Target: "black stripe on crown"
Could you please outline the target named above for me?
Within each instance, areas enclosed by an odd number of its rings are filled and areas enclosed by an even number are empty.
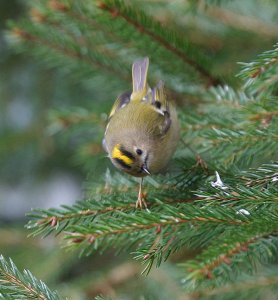
[[[135,159],[134,155],[130,152],[126,150],[122,147],[119,148],[121,149],[119,149],[122,154],[127,157],[131,159],[131,160],[135,160]]]
[[[113,158],[119,165],[126,169],[131,169],[131,166],[125,163],[122,159],[118,158]]]

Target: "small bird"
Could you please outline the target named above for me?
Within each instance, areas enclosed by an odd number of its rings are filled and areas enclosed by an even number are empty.
[[[135,177],[141,177],[136,208],[140,208],[147,207],[142,190],[143,178],[149,175],[158,173],[165,168],[176,149],[179,138],[179,127],[176,110],[173,102],[168,100],[164,92],[164,85],[161,80],[154,88],[150,88],[147,83],[147,77],[149,62],[149,57],[134,61],[132,68],[132,79],[133,87],[132,92],[125,92],[118,97],[115,102],[110,113],[103,141],[103,145],[112,163],[119,169]]]

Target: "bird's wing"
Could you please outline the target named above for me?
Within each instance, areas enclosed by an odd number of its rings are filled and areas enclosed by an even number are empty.
[[[165,94],[163,81],[159,81],[157,85],[152,90],[152,102],[151,104],[157,112],[159,114],[162,116],[161,121],[159,126],[160,128],[161,134],[164,135],[169,129],[171,125],[171,119],[169,102]]]
[[[102,141],[102,145],[104,150],[108,153],[108,151],[105,138],[106,137],[106,133],[109,125],[109,123],[111,119],[117,111],[125,106],[130,102],[130,98],[131,92],[126,92],[118,96],[118,97],[113,105],[108,118],[105,134],[104,133],[104,138]]]
[[[112,107],[111,112],[110,112],[108,120],[110,120],[117,111],[127,105],[130,101],[131,92],[126,92],[122,94],[121,94],[116,100],[113,106]]]
[[[109,126],[109,122],[116,112],[127,105],[132,101],[144,102],[151,106],[155,110],[157,114],[153,117],[158,119],[155,123],[157,125],[155,130],[157,134],[161,136],[165,135],[171,126],[171,119],[169,103],[165,94],[164,89],[164,84],[161,80],[153,89],[150,89],[147,83],[147,76],[149,61],[148,57],[144,58],[145,59],[138,60],[133,63],[132,70],[133,89],[132,93],[130,92],[126,92],[120,95],[116,100],[112,108],[109,116],[108,121],[107,127]]]

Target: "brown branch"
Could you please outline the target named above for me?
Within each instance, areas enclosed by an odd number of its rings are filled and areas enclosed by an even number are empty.
[[[245,281],[234,284],[227,285],[219,288],[210,289],[212,288],[202,290],[200,291],[189,294],[187,294],[188,298],[188,300],[194,300],[203,299],[203,297],[207,297],[214,296],[221,294],[226,294],[230,292],[232,293],[240,291],[245,291],[249,289],[257,289],[261,287],[265,287],[273,285],[278,285],[278,276],[268,276],[270,277],[266,277],[258,278],[253,281]],[[182,298],[178,300],[181,300],[185,298]]]
[[[136,46],[133,41],[132,39],[127,40],[123,39],[117,32],[111,32],[111,30],[106,29],[103,25],[99,24],[96,20],[80,14],[80,13],[72,11],[69,9],[63,9],[63,6],[61,10],[57,9],[56,10],[57,10],[67,15],[71,18],[76,20],[79,22],[84,23],[91,27],[94,31],[96,29],[102,32],[105,32],[105,35],[111,39],[111,41],[118,43],[123,43],[125,47],[130,47],[136,48]],[[168,86],[168,91],[172,93],[171,94],[172,98],[176,100],[176,103],[181,102],[179,103],[183,103],[184,99],[183,97],[181,98],[180,94],[173,90],[171,90]],[[192,102],[192,104],[196,104],[196,100],[187,98],[187,101]],[[151,74],[149,74],[149,78],[150,82],[155,82],[154,78],[151,77]],[[51,8],[55,10],[54,8],[51,7]],[[219,84],[220,82],[216,83]]]
[[[211,217],[197,217],[195,218],[189,219],[175,218],[171,218],[173,219],[168,221],[162,220],[164,221],[148,224],[137,224],[135,223],[125,228],[121,229],[117,229],[104,232],[96,233],[85,233],[85,234],[74,232],[69,232],[67,238],[72,239],[71,243],[80,243],[86,241],[91,244],[95,242],[96,239],[110,235],[114,235],[123,234],[132,231],[132,232],[142,230],[149,230],[155,228],[160,228],[171,225],[180,225],[191,222],[212,222],[221,223],[225,222],[228,224],[238,225],[240,224],[245,225],[249,223],[247,221],[235,220],[227,220],[219,219]]]
[[[278,176],[278,172],[270,175],[265,175],[264,178],[254,179],[247,178],[243,176],[239,178],[245,181],[245,185],[248,187],[250,187],[258,185],[264,185],[270,183],[274,178]]]
[[[63,216],[49,216],[41,219],[36,222],[37,225],[41,225],[46,224],[50,225],[54,228],[59,222],[64,221],[70,219],[86,217],[93,216],[99,214],[104,214],[110,212],[122,211],[127,210],[133,208],[135,208],[135,203],[131,203],[126,205],[114,207],[107,207],[102,209],[96,210],[82,210],[75,213],[67,214]]]
[[[198,200],[198,202],[206,201],[210,200],[211,201],[234,201],[247,200],[246,197],[240,199],[240,198],[237,197],[241,195],[238,192],[234,191],[233,190],[230,194],[236,197],[227,197],[226,199],[221,197],[221,196],[214,195],[213,198],[207,198]],[[257,201],[259,197],[248,197],[248,200],[252,200]],[[278,201],[278,196],[277,199],[270,198],[271,200],[269,201],[274,202]],[[264,202],[267,200],[265,199],[259,199],[260,200]]]
[[[127,21],[126,22],[130,24],[141,33],[143,33],[147,35],[160,44],[166,49],[178,56],[179,58],[187,64],[193,67],[206,82],[208,86],[218,85],[222,82],[218,78],[214,78],[209,72],[199,65],[193,60],[187,56],[186,56],[184,52],[174,46],[161,36],[156,34],[152,31],[142,25],[138,22],[122,12],[118,9],[109,7],[105,2],[99,2],[99,8],[107,11],[114,17],[120,17]]]
[[[254,243],[259,239],[263,237],[269,236],[272,231],[278,230],[274,228],[269,232],[261,234],[256,234],[256,236],[251,238],[248,240],[244,242],[237,242],[234,247],[235,248],[229,249],[227,249],[227,253],[225,254],[223,253],[217,257],[212,261],[211,261],[206,265],[198,270],[189,269],[188,271],[191,272],[193,271],[206,277],[209,279],[213,279],[213,273],[212,275],[213,270],[217,268],[220,265],[224,263],[229,265],[230,263],[231,265],[231,258],[237,254],[243,251],[248,251],[248,249],[249,245]]]
[[[278,110],[273,110],[275,111],[264,112],[258,113],[249,117],[250,120],[254,120],[255,121],[265,119],[267,118],[268,119],[270,118],[271,120],[273,116],[278,116]]]
[[[250,72],[250,73],[249,77],[254,79],[255,78],[259,77],[262,74],[266,71],[273,65],[278,62],[278,58],[274,58],[269,62],[264,64],[264,66],[258,67]],[[276,78],[275,75],[274,78]]]
[[[133,209],[136,207],[135,203],[127,203],[129,204],[112,207],[113,206],[110,206],[105,208],[93,210],[90,209],[84,210],[79,211],[75,213],[70,213],[63,216],[48,216],[37,221],[35,225],[49,225],[53,227],[54,227],[60,222],[67,220],[76,218],[80,218],[103,214],[111,212],[123,211],[127,211],[128,210]],[[166,203],[186,203],[191,202],[196,200],[197,198],[195,199],[181,199],[173,201],[169,200],[163,201]],[[147,204],[149,208],[153,206],[160,206],[160,204],[153,203],[149,202],[147,202]]]
[[[58,11],[61,13],[63,13],[70,18],[74,19],[78,22],[84,23],[91,27],[93,34],[97,30],[104,32],[106,36],[114,42],[123,43],[125,47],[134,47],[135,45],[132,40],[125,40],[119,35],[115,32],[112,33],[111,30],[106,29],[103,25],[99,24],[96,20],[88,17],[77,12],[70,10],[70,8],[61,3],[57,0],[49,0],[49,7],[54,11]],[[84,44],[84,40],[79,37],[77,38],[64,28],[62,28],[60,23],[56,20],[51,20],[48,15],[43,14],[42,12],[35,8],[30,9],[30,16],[34,23],[44,23],[51,26],[55,27],[63,33],[64,30],[70,37],[72,37],[74,40],[79,39],[76,41],[80,44]],[[168,91],[171,93],[171,97],[176,100],[176,103],[183,103],[184,99],[180,94],[173,90],[168,87]],[[98,52],[105,52],[107,56],[111,57],[113,53],[108,49],[104,47],[102,48],[99,47]],[[191,98],[187,98],[187,102],[194,104],[196,104],[196,100],[191,94]],[[128,76],[122,76],[123,80],[130,81]],[[154,78],[152,78],[150,73],[149,78],[150,82],[155,82]],[[96,49],[95,44],[94,47]]]
[[[16,277],[13,275],[3,271],[1,271],[1,276],[3,276],[7,279],[5,280],[0,278],[0,284],[1,282],[6,283],[13,284],[27,292],[29,296],[33,299],[49,300],[50,299],[41,294],[33,288],[32,287],[29,283],[28,285],[25,284]]]
[[[99,215],[107,213],[123,211],[124,212],[135,208],[135,203],[128,203],[128,204],[117,206],[111,206],[100,209],[94,209],[81,210],[75,213],[71,213],[60,216],[49,216],[42,218],[36,222],[35,226],[45,225],[49,225],[54,228],[58,223],[68,220],[78,218],[84,218],[92,216]],[[196,201],[201,202],[209,200],[212,201],[221,201],[228,200],[221,197],[218,197],[214,194],[214,198],[208,199],[203,199],[198,197],[189,199],[174,199],[176,200],[168,199],[162,201],[167,204],[184,203],[190,203]],[[160,206],[161,204],[154,203],[150,202],[146,202],[149,208],[155,206]],[[236,197],[231,197],[227,199],[230,201],[237,201],[240,200]],[[202,218],[200,217],[195,219],[197,221],[207,221],[208,219]],[[161,228],[161,224],[154,224],[153,227]],[[233,196],[238,196],[237,192],[232,192]],[[243,222],[239,221],[234,221],[233,225],[234,224]],[[215,221],[218,219],[209,219],[211,221]],[[246,179],[247,178],[241,178]],[[253,199],[256,200],[256,198]],[[218,221],[221,222],[221,220]],[[188,221],[183,221],[186,222]],[[165,224],[167,223],[162,223]]]

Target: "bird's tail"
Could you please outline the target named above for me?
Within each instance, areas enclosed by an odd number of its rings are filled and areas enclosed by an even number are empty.
[[[149,63],[149,59],[150,58],[146,57],[144,59],[138,60],[133,63],[132,70],[133,91],[132,92],[131,99],[132,101],[136,100],[140,101],[147,93],[148,92],[147,77]]]

